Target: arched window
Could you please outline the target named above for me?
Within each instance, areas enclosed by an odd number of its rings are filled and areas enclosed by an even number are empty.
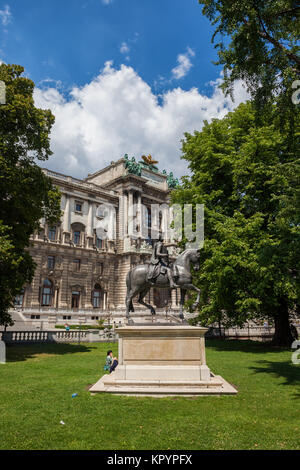
[[[92,304],[94,308],[102,309],[103,307],[103,292],[100,285],[98,284],[97,283],[94,287],[94,289],[92,292]]]
[[[21,307],[23,306],[25,290],[24,287],[20,292],[20,294],[19,294],[15,297],[14,304],[15,307]]]
[[[41,301],[42,306],[50,306],[52,305],[53,293],[53,286],[52,282],[48,279],[45,279],[43,283],[42,290],[42,303]]]

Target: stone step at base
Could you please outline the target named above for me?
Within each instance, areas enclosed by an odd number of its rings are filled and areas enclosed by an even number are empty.
[[[149,388],[139,389],[130,388],[121,390],[112,386],[107,392],[117,395],[134,396],[163,398],[162,397],[182,396],[187,397],[202,396],[219,395],[226,394],[226,392],[222,391],[218,388],[214,389],[194,389],[192,390],[188,388],[182,389],[179,394],[178,389],[163,390],[162,388],[153,389],[149,390]]]
[[[105,380],[105,386],[122,387],[135,387],[139,388],[150,387],[184,387],[194,387],[198,388],[205,387],[205,388],[210,387],[222,387],[223,383],[219,380],[203,381],[163,381],[147,380],[143,381],[131,380],[121,380],[115,379],[117,380]]]
[[[166,382],[150,381],[146,382],[147,385],[142,381],[137,384],[135,381],[116,381],[114,384],[100,381],[90,388],[91,395],[95,395],[97,393],[110,393],[118,395],[154,397],[156,398],[172,396],[182,396],[187,397],[217,395],[233,395],[237,394],[237,390],[220,376],[216,376],[209,382],[198,382],[197,384],[193,381],[179,381],[171,383]]]

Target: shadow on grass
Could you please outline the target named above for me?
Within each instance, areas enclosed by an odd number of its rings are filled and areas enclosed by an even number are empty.
[[[260,361],[257,363],[262,365],[260,366],[250,368],[257,373],[269,373],[273,375],[278,378],[283,378],[286,380],[281,385],[296,385],[300,384],[300,368],[290,362],[285,361],[285,362]],[[296,397],[300,398],[300,393]]]
[[[95,346],[87,346],[83,344],[74,344],[66,343],[68,344],[46,343],[39,343],[37,344],[21,344],[7,345],[6,350],[6,359],[8,363],[15,362],[25,361],[33,358],[41,354],[52,355],[62,355],[76,353],[87,353],[91,351],[97,347]]]
[[[285,350],[291,350],[288,348],[281,348],[273,346],[270,342],[266,342],[247,340],[243,340],[231,339],[233,340],[225,339],[224,340],[218,339],[206,339],[206,346],[212,349],[223,351],[235,351],[255,354],[260,353],[273,352],[271,353],[282,352]]]
[[[206,340],[206,345],[211,349],[222,352],[234,352],[252,354],[256,356],[261,353],[265,354],[270,353],[281,353],[285,351],[293,352],[288,348],[278,348],[269,343],[264,343],[259,341],[243,340],[229,340],[210,339]],[[258,365],[253,366],[253,362],[249,369],[258,374],[261,373],[268,373],[277,378],[282,378],[285,380],[280,385],[291,385],[296,386],[300,384],[300,367],[293,364],[291,360],[278,362],[280,361],[260,360],[254,362]],[[292,398],[299,399],[300,397],[300,393],[295,393]],[[254,361],[252,357],[250,361]]]

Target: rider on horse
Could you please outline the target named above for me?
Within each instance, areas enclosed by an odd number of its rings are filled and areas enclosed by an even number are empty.
[[[172,270],[169,266],[169,254],[167,248],[164,246],[162,234],[160,234],[158,241],[155,242],[152,255],[150,262],[148,273],[147,280],[153,284],[155,284],[155,281],[159,274],[165,274],[166,272],[170,284],[170,288],[173,289],[178,287],[175,283]]]

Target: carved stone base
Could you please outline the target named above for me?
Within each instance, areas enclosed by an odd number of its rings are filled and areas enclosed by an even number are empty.
[[[207,329],[187,326],[130,326],[118,329],[119,339],[119,365],[113,373],[104,375],[95,385],[90,388],[90,393],[98,393],[105,392],[117,394],[161,397],[165,396],[182,395],[186,396],[205,395],[237,394],[235,388],[219,376],[213,375],[206,364],[205,349],[205,340],[204,335]]]

